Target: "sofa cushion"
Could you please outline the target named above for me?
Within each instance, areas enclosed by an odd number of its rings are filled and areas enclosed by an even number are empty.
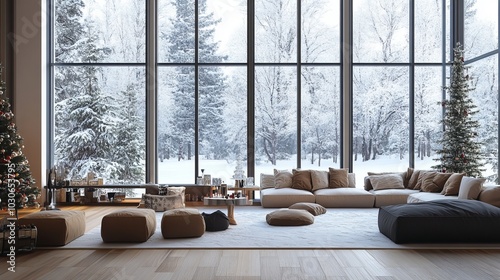
[[[145,192],[146,194],[159,195],[159,189],[160,185],[158,184],[151,184],[147,183],[149,184],[145,184],[141,186],[145,188]]]
[[[314,203],[310,203],[300,202],[301,203],[296,203],[290,206],[289,209],[300,209],[308,211],[310,213],[315,216],[316,216],[327,213],[326,212],[326,208],[318,204]]]
[[[280,170],[274,169],[274,173],[275,179],[274,177],[275,188],[291,188],[292,186],[292,178],[293,176],[291,172],[287,170]]]
[[[460,187],[459,189],[458,198],[463,199],[477,199],[481,191],[483,183],[485,182],[485,178],[476,178],[465,176],[464,176],[461,181]]]
[[[418,188],[417,188],[418,180],[419,177],[421,172],[424,172],[421,170],[413,170],[411,175],[408,181],[408,185],[407,188],[411,189],[420,189]]]
[[[405,187],[404,182],[404,181],[406,177],[406,172],[367,172],[368,177],[367,175],[364,179],[364,189],[368,191],[373,189],[373,187],[370,180],[370,176],[379,175],[397,174],[400,175],[403,180],[403,184]]]
[[[482,191],[480,193],[478,198],[479,200],[484,202],[495,206],[500,207],[500,187],[496,186],[498,187],[484,187]]]
[[[293,204],[299,202],[315,202],[315,198],[314,194],[309,191],[302,190],[290,188],[271,188],[269,189],[264,189],[260,191],[261,199],[261,203],[262,207],[267,208],[275,208],[288,207]]]
[[[310,191],[312,191],[311,173],[310,170],[301,170],[293,169],[292,172],[292,185],[291,187],[295,189],[300,189]]]
[[[181,186],[182,187],[168,187],[166,191],[166,195],[170,195],[170,196],[174,195],[178,195],[181,197],[182,203],[182,207],[185,207],[185,187]]]
[[[348,169],[339,169],[329,167],[329,188],[345,188],[349,187],[348,173]]]
[[[462,173],[453,173],[448,179],[445,184],[441,193],[442,194],[446,196],[453,195],[458,195],[459,190],[461,181],[464,174]]]
[[[356,178],[354,173],[348,173],[348,187],[351,188],[356,188],[356,181],[355,177]]]
[[[275,186],[275,176],[271,174],[265,174],[261,173],[260,176],[260,187],[261,189],[274,188]]]
[[[342,208],[346,207],[359,208],[371,208],[374,206],[375,196],[367,191],[359,188],[329,188],[315,191],[314,194],[316,198],[316,203],[328,208]]]
[[[421,175],[422,179],[420,189],[425,192],[431,192],[440,193],[443,189],[445,184],[448,179],[452,174],[451,173],[431,172],[425,172],[421,173]]]
[[[453,199],[458,199],[458,196],[445,196],[439,193],[421,192],[416,192],[418,193],[413,193],[408,196],[407,203],[415,203],[429,201],[446,199],[455,200]]]
[[[374,207],[378,208],[382,206],[398,204],[406,204],[408,199],[409,195],[420,192],[418,190],[404,189],[384,189],[382,190],[370,190],[369,192],[375,195],[375,200]]]
[[[403,181],[403,177],[401,175],[397,174],[386,174],[382,175],[375,175],[369,176],[369,179],[371,183],[374,190],[391,189],[404,189]]]
[[[266,220],[269,225],[280,226],[294,226],[309,225],[314,223],[314,216],[306,210],[298,209],[279,209],[281,210],[276,210],[266,215]]]
[[[328,171],[312,170],[311,170],[312,190],[314,191],[320,189],[328,188],[329,186],[329,182]]]

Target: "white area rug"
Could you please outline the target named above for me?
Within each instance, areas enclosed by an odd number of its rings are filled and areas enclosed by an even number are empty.
[[[146,243],[103,243],[100,234],[100,226],[91,230],[81,237],[63,247],[57,247],[53,249],[119,249],[171,248],[206,249],[210,248],[217,249],[245,248],[262,249],[337,249],[419,249],[430,248],[435,249],[446,248],[451,249],[468,248],[483,248],[500,249],[500,244],[409,244],[399,245],[394,243],[388,238],[379,232],[377,223],[378,209],[374,208],[368,209],[345,209],[329,208],[326,214],[315,217],[314,224],[306,226],[289,226],[283,227],[271,226],[266,223],[266,214],[277,209],[263,208],[259,206],[236,206],[235,211],[235,219],[239,225],[231,225],[227,230],[218,232],[207,232],[200,238],[166,239],[162,237],[160,228],[162,212],[157,212],[157,228],[154,234]],[[202,212],[211,213],[219,208],[204,207],[198,209]],[[225,212],[225,208],[220,208]]]

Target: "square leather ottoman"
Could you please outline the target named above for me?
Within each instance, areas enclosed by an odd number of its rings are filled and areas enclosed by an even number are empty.
[[[161,223],[161,228],[162,234],[165,239],[174,238],[201,237],[205,233],[206,228],[204,219],[200,212],[196,209],[192,208],[184,208],[180,209],[175,209],[169,210],[164,212]]]
[[[29,214],[19,220],[20,225],[27,225],[34,224],[37,228],[37,247],[50,246],[63,246],[84,234],[86,226],[85,221],[85,212],[81,211],[69,211],[50,210],[48,211],[42,211]]]
[[[156,218],[155,211],[151,209],[121,209],[123,210],[118,210],[104,216],[101,222],[101,236],[103,241],[108,243],[115,242],[145,242],[154,234],[156,227]]]

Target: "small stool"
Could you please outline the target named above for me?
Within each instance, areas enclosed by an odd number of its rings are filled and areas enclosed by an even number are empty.
[[[85,222],[85,212],[72,210],[70,211],[46,210],[48,211],[42,211],[29,214],[19,220],[20,225],[27,225],[34,224],[37,228],[37,247],[50,246],[63,246],[84,234],[86,225]]]
[[[174,238],[199,237],[205,233],[205,222],[203,217],[197,209],[191,208],[184,208],[182,209],[175,209],[169,210],[164,212],[161,223],[161,228],[162,234],[165,239]]]
[[[115,242],[145,242],[154,234],[156,227],[156,218],[155,211],[151,209],[125,209],[121,210],[118,210],[104,216],[101,223],[101,236],[103,241],[108,243]]]

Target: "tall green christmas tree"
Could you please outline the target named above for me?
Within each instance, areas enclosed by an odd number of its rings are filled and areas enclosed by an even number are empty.
[[[39,194],[39,190],[35,185],[35,180],[32,178],[29,163],[22,151],[23,145],[23,139],[17,132],[16,126],[14,122],[14,115],[10,109],[10,104],[5,95],[5,83],[2,79],[2,68],[0,63],[0,197],[2,206],[10,208],[13,206],[17,208],[35,205],[35,201]]]
[[[459,42],[454,50],[454,59],[451,66],[450,86],[445,88],[449,95],[449,100],[444,100],[441,104],[445,109],[445,115],[442,121],[445,128],[442,139],[438,142],[442,147],[436,151],[440,158],[434,159],[441,164],[432,167],[444,172],[463,173],[468,176],[477,177],[481,177],[481,144],[477,139],[477,130],[480,123],[472,117],[479,112],[468,94],[473,90],[470,85],[470,78],[467,69],[464,65],[464,52],[462,47]]]

